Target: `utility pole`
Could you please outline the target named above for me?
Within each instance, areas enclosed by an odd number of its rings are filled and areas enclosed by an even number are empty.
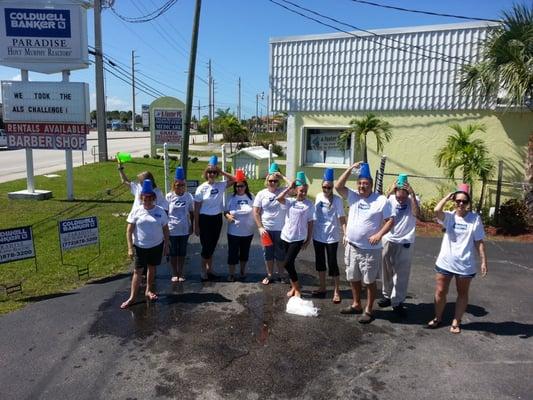
[[[269,113],[270,113],[269,106],[269,96],[267,93],[266,102],[266,119],[267,123],[266,125],[267,127],[266,132],[268,133],[270,131],[269,126],[270,122]]]
[[[107,161],[108,157],[107,145],[106,122],[105,97],[104,88],[103,65],[102,35],[101,18],[101,0],[94,0],[94,13],[95,49],[95,74],[97,118],[98,140],[98,156],[99,162]]]
[[[256,107],[255,126],[255,132],[257,133],[259,130],[259,98],[263,99],[264,97],[264,92],[262,92],[256,94]]]
[[[132,131],[135,132],[135,108],[136,110],[135,103],[135,50],[132,50],[131,55],[131,63],[132,83]]]
[[[198,123],[197,130],[198,130],[201,117],[201,104],[199,99],[198,102]]]
[[[189,145],[190,127],[192,108],[193,97],[196,60],[199,24],[201,8],[201,0],[196,0],[191,42],[191,46],[188,72],[187,95],[184,122],[184,133],[182,141],[181,165],[183,168],[185,173],[185,177],[187,176],[188,156]]]
[[[241,121],[241,79],[239,76],[238,81],[238,106],[237,111],[239,122]]]
[[[209,59],[208,66],[208,121],[208,143],[212,143],[212,122],[213,118],[212,107],[212,87],[213,83],[212,80],[211,59]]]
[[[212,79],[212,119],[214,122],[215,116],[215,79]],[[214,133],[212,130],[212,133],[211,142],[214,142]]]

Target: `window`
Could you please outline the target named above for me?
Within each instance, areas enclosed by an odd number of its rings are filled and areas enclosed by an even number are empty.
[[[304,164],[323,164],[350,165],[351,161],[351,138],[348,138],[345,146],[339,146],[338,140],[340,135],[346,128],[304,128],[304,140],[305,138],[303,159]]]

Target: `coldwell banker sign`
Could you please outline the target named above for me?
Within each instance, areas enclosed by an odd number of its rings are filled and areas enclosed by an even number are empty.
[[[12,67],[46,73],[55,73],[64,70],[87,68],[88,64],[88,53],[86,11],[81,2],[71,1],[56,1],[52,2],[36,1],[5,2],[0,0],[0,64]]]

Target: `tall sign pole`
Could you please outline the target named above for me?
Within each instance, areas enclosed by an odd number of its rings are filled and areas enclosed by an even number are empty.
[[[132,50],[131,55],[131,59],[132,79],[132,131],[135,132],[135,50]]]
[[[98,146],[99,162],[108,161],[106,123],[105,97],[104,90],[103,58],[102,41],[101,10],[101,0],[94,0],[94,7],[95,55],[95,74],[97,118],[98,140]]]
[[[196,0],[195,11],[192,34],[190,55],[188,73],[187,95],[185,107],[184,128],[182,143],[181,166],[183,167],[186,177],[187,175],[188,153],[189,146],[190,126],[191,119],[194,84],[197,49],[198,34],[201,5],[201,0]]]

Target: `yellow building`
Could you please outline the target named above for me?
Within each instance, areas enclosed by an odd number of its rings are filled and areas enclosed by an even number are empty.
[[[448,125],[480,123],[486,125],[486,133],[477,133],[486,143],[494,160],[502,160],[504,167],[504,195],[511,196],[519,194],[521,189],[518,183],[524,181],[524,169],[528,138],[533,130],[533,112],[509,110],[499,106],[497,97],[485,99],[468,97],[461,93],[457,83],[458,73],[462,65],[479,60],[479,45],[497,25],[495,23],[466,23],[377,30],[370,33],[342,33],[276,38],[270,39],[270,87],[273,112],[287,112],[287,176],[294,177],[297,170],[304,170],[311,183],[311,193],[318,193],[324,167],[336,168],[336,178],[348,166],[362,157],[350,141],[346,151],[338,147],[336,137],[349,126],[350,120],[371,113],[391,123],[393,134],[391,142],[385,144],[386,166],[385,187],[393,181],[393,174],[406,173],[410,175],[410,182],[426,201],[437,197],[454,186],[449,180],[443,179],[443,171],[436,166],[434,156],[452,132]],[[377,154],[375,141],[370,133],[368,137],[368,158],[372,171],[377,171],[382,154]],[[495,184],[487,187],[489,203],[494,200]]]

